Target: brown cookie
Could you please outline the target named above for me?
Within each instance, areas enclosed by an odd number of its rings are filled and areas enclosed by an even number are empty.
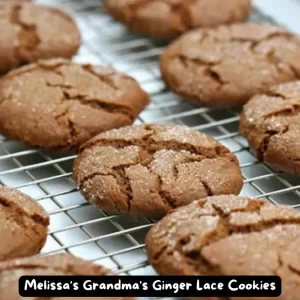
[[[64,12],[54,7],[42,6],[29,3],[14,2],[8,4],[8,0],[6,3],[0,3],[0,26],[1,30],[0,41],[0,73],[3,73],[22,65],[36,61],[39,59],[46,59],[55,57],[70,58],[77,52],[80,45],[81,40],[79,31],[73,19]]]
[[[251,0],[232,0],[228,1],[220,0],[197,0],[193,1],[179,0],[166,0],[162,1],[154,0],[127,0],[123,1],[115,0],[106,0],[104,2],[106,9],[114,18],[127,26],[132,30],[138,33],[144,34],[156,38],[173,38],[193,28],[202,27],[207,27],[244,21],[247,19],[251,11]]]
[[[229,26],[222,26],[215,29],[206,29],[195,30],[184,35],[169,46],[161,56],[161,68],[162,76],[166,84],[171,90],[188,99],[193,100],[207,106],[222,107],[234,107],[241,106],[257,93],[264,92],[273,85],[291,81],[300,78],[300,37],[292,34],[281,28],[265,24],[236,24]]]
[[[99,276],[114,275],[111,271],[99,265],[94,264],[71,255],[63,254],[59,254],[55,255],[12,260],[0,264],[0,299],[11,300],[17,300],[22,299],[19,294],[18,289],[18,281],[21,276],[95,276]],[[116,298],[110,298],[106,297],[102,298],[98,297],[96,299],[102,299],[107,300],[111,299],[122,300],[129,300],[133,298],[122,297]],[[74,300],[74,297],[60,298],[51,298],[51,300],[61,299]],[[75,299],[83,300],[92,299],[85,297],[80,297]],[[42,298],[29,298],[35,300],[41,299]]]
[[[81,191],[88,201],[107,212],[121,214],[138,215],[155,218],[160,218],[173,208],[185,205],[196,199],[210,195],[225,194],[239,194],[243,184],[241,172],[237,159],[228,149],[212,138],[183,126],[173,125],[134,125],[106,132],[92,139],[83,146],[79,155],[74,164],[74,178]]]
[[[240,129],[242,135],[248,139],[250,145],[256,152],[258,158],[273,167],[282,171],[292,174],[300,175],[300,84],[300,80],[295,82],[287,83],[273,87],[264,94],[253,97],[245,106],[241,114]]]
[[[44,245],[46,241],[49,222],[49,218],[44,210],[37,202],[26,195],[18,191],[0,185],[0,234],[1,238],[0,247],[0,261],[1,261],[38,254]]]
[[[194,202],[187,206],[178,209],[171,213],[151,228],[146,238],[146,246],[150,262],[160,275],[227,275],[231,276],[244,275],[277,275],[282,278],[283,288],[282,295],[277,299],[284,300],[299,300],[300,285],[300,214],[291,208],[275,206],[262,201],[229,195],[210,197]],[[250,300],[255,298],[246,298]]]
[[[22,141],[29,145],[48,149],[61,150],[77,150],[78,146],[97,134],[110,129],[132,124],[137,116],[149,102],[149,97],[140,87],[136,81],[126,75],[105,67],[94,67],[90,65],[83,65],[60,59],[53,59],[35,63],[11,72],[0,81],[0,133],[10,138]]]

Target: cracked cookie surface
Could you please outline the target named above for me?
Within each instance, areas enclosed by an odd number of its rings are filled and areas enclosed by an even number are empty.
[[[100,265],[93,264],[90,262],[74,256],[66,254],[56,254],[56,255],[18,259],[0,263],[0,299],[13,300],[22,300],[18,292],[18,284],[20,276],[105,276],[114,275],[111,271]],[[106,300],[110,299],[123,300],[133,300],[133,298],[120,297],[114,298],[105,297],[103,298],[94,298],[97,299],[102,299]],[[49,298],[46,299],[53,300],[60,299],[73,300],[75,297],[59,298],[55,297]],[[92,298],[79,297],[78,300],[87,300]],[[41,299],[42,298],[29,298],[35,300]]]
[[[64,12],[56,8],[32,4],[19,1],[11,3],[0,3],[0,26],[1,30],[0,43],[0,73],[4,73],[10,70],[18,67],[22,65],[37,61],[39,59],[47,59],[56,57],[69,58],[76,54],[79,48],[81,40],[80,33],[73,19]]]
[[[173,38],[193,28],[202,27],[207,27],[244,21],[248,18],[251,10],[251,0],[233,0],[229,1],[219,0],[127,0],[123,1],[115,0],[106,0],[104,3],[107,11],[117,20],[126,25],[132,30],[138,33],[144,34],[156,38]]]
[[[237,159],[227,148],[212,138],[183,126],[173,125],[134,125],[106,132],[92,139],[82,146],[80,153],[74,164],[74,178],[81,191],[88,201],[107,212],[119,214],[139,215],[154,218],[160,218],[173,208],[185,205],[196,199],[210,195],[225,194],[239,194],[243,184],[241,172]]]
[[[250,145],[256,152],[258,158],[273,167],[282,171],[300,176],[300,84],[300,80],[295,82],[287,83],[272,87],[265,94],[254,96],[244,107],[241,115],[240,130],[243,136],[246,137]]]
[[[94,67],[90,65],[77,64],[61,59],[52,59],[37,62],[10,72],[0,81],[0,133],[10,138],[21,141],[28,145],[47,149],[62,150],[77,150],[80,145],[97,134],[110,129],[132,124],[137,116],[149,102],[149,97],[139,86],[135,80],[128,76],[106,67]]]
[[[291,208],[275,206],[263,201],[228,195],[230,196],[217,196],[205,198],[175,210],[160,221],[151,228],[146,238],[146,247],[150,263],[160,275],[222,275],[234,276],[243,275],[277,275],[282,278],[283,290],[282,295],[277,299],[284,300],[298,300],[300,291],[300,214]]]
[[[266,24],[235,24],[228,26],[222,26],[215,29],[203,29],[195,30],[184,35],[167,47],[161,57],[160,65],[163,79],[169,88],[186,99],[192,100],[206,106],[221,107],[238,107],[244,104],[254,95],[265,91],[274,85],[300,79],[300,37],[292,34],[279,27]]]
[[[0,261],[1,261],[38,254],[44,245],[46,240],[49,222],[49,218],[45,211],[37,202],[26,195],[16,190],[5,187],[0,185],[0,230],[1,234],[0,253]]]

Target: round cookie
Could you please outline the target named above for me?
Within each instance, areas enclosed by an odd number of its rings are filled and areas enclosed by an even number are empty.
[[[9,3],[7,0],[5,4],[0,2],[0,26],[1,30],[0,43],[0,73],[4,73],[10,70],[18,67],[22,65],[37,61],[39,59],[46,59],[55,57],[70,58],[77,53],[81,42],[80,33],[73,19],[64,12],[56,8],[52,7],[37,5],[30,3],[21,3],[21,1]]]
[[[225,194],[239,194],[243,184],[243,180],[237,158],[224,146],[212,138],[183,126],[175,125],[134,125],[103,133],[92,139],[81,147],[81,152],[74,163],[74,178],[82,193],[89,202],[109,213],[132,215],[139,215],[158,219],[162,217],[174,208],[185,205],[196,199],[210,195]]]
[[[146,247],[150,262],[160,275],[215,275],[219,276],[260,275],[277,275],[281,277],[283,286],[282,295],[277,299],[282,300],[297,300],[300,292],[300,214],[291,208],[275,206],[263,201],[229,195],[205,198],[178,209],[168,215],[151,228],[146,238]],[[250,300],[254,298],[246,298]]]
[[[300,175],[300,84],[300,80],[295,82],[287,83],[272,87],[264,94],[254,96],[244,107],[241,115],[240,128],[242,135],[248,139],[250,145],[256,152],[258,158],[268,164],[272,167],[291,174]]]
[[[57,255],[34,257],[13,260],[6,262],[0,263],[0,299],[13,300],[20,300],[22,299],[18,292],[18,281],[21,276],[100,276],[113,275],[113,273],[102,266],[94,264],[74,256],[66,254],[57,254]],[[104,297],[97,297],[96,299],[102,299],[107,300],[111,299],[122,300],[133,300],[133,298],[119,297],[114,298]],[[50,299],[53,300],[60,299],[73,300],[75,297],[59,298],[55,297]],[[92,298],[84,297],[78,297],[77,300],[87,300]],[[29,298],[35,300],[41,299],[42,298]]]
[[[0,233],[1,237],[0,250],[0,261],[1,261],[38,254],[43,247],[46,241],[49,222],[49,218],[43,208],[33,199],[17,190],[11,189],[0,185]]]
[[[237,22],[245,21],[248,17],[251,11],[251,0],[233,0],[229,1],[219,0],[197,0],[193,1],[179,0],[168,0],[162,1],[154,0],[127,0],[123,1],[115,0],[105,0],[104,4],[106,9],[114,18],[127,26],[133,31],[153,37],[166,39],[173,38],[193,28],[202,27],[209,27],[224,24],[229,24]]]
[[[31,146],[61,151],[72,150],[77,150],[78,146],[97,134],[109,129],[116,128],[131,124],[149,102],[149,97],[140,87],[136,81],[126,75],[105,67],[94,67],[90,65],[75,64],[67,60],[59,59],[52,59],[37,62],[10,72],[0,82],[0,133],[10,138],[21,141]]]
[[[168,87],[181,96],[207,106],[228,108],[241,106],[245,103],[254,95],[265,91],[274,85],[296,80],[300,77],[300,37],[288,32],[282,28],[266,24],[248,24],[244,23],[218,27],[214,29],[202,29],[194,30],[182,36],[165,49],[161,57],[160,65],[163,79]]]

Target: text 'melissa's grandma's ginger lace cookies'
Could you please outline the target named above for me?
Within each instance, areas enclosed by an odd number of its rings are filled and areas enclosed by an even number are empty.
[[[82,193],[89,202],[109,213],[129,215],[138,215],[160,219],[172,209],[187,204],[196,199],[210,195],[227,194],[239,194],[243,185],[243,179],[237,158],[224,146],[211,137],[183,126],[175,125],[133,125],[105,132],[92,139],[81,147],[80,152],[74,164],[74,179]]]
[[[244,106],[241,116],[240,126],[240,130],[243,136],[248,140],[250,145],[255,151],[259,159],[274,168],[290,174],[300,175],[300,81],[296,81],[275,86],[270,89],[263,94],[255,96]]]
[[[282,28],[267,24],[254,24],[246,23],[220,27],[213,29],[197,29],[185,34],[168,46],[161,56],[160,62],[162,77],[168,87],[175,92],[186,99],[194,101],[206,106],[225,108],[243,106],[254,94],[266,92],[273,85],[300,79],[300,37],[289,32]]]
[[[289,207],[279,207],[263,201],[229,195],[224,195],[205,198],[194,202],[186,206],[177,209],[169,214],[150,229],[146,238],[146,247],[150,263],[160,275],[197,276],[205,275],[226,276],[257,276],[274,275],[282,278],[282,293],[278,300],[299,300],[300,287],[300,214],[295,210]],[[249,300],[265,299],[248,297]]]
[[[107,11],[117,20],[127,26],[131,30],[154,38],[171,39],[193,28],[202,27],[213,27],[218,25],[246,21],[250,15],[251,9],[251,0],[232,0],[228,1],[220,0],[196,0],[192,1],[182,0],[122,0],[105,0],[104,5]]]
[[[144,92],[133,78],[107,67],[96,67],[89,65],[78,64],[62,59],[50,59],[37,62],[12,71],[0,80],[0,133],[5,136],[22,142],[30,146],[59,151],[77,150],[80,145],[99,133],[110,129],[132,124],[138,115],[150,101],[149,96]]]
[[[81,42],[81,38],[79,30],[73,19],[63,11],[57,8],[40,5],[23,1],[0,1],[0,26],[1,30],[0,41],[0,74],[23,65],[42,59],[54,58],[58,57],[63,58],[70,58],[77,53]]]

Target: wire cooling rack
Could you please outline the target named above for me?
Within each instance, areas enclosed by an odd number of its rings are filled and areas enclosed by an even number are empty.
[[[113,21],[104,11],[100,0],[48,0],[42,0],[41,3],[60,6],[75,17],[82,32],[83,44],[78,55],[74,59],[75,61],[100,65],[110,65],[119,70],[127,73],[137,79],[152,98],[152,103],[139,117],[136,123],[175,123],[185,125],[213,136],[235,153],[239,160],[242,170],[245,184],[241,194],[267,200],[279,205],[284,204],[300,209],[300,178],[278,173],[258,161],[246,142],[238,133],[239,112],[235,110],[223,110],[200,107],[184,101],[166,89],[164,84],[161,80],[158,65],[158,57],[164,49],[164,45],[129,32],[121,25]],[[47,211],[51,217],[51,223],[47,243],[42,251],[42,255],[67,252],[109,267],[119,274],[134,275],[150,275],[155,273],[148,264],[144,246],[145,235],[151,226],[153,221],[145,218],[109,215],[93,207],[86,202],[77,189],[72,179],[72,165],[75,155],[51,153],[29,148],[20,143],[0,137],[0,182],[5,185],[16,188],[35,198]],[[259,8],[254,8],[251,21],[275,23],[273,19],[263,14]],[[259,0],[260,5],[265,0]]]

